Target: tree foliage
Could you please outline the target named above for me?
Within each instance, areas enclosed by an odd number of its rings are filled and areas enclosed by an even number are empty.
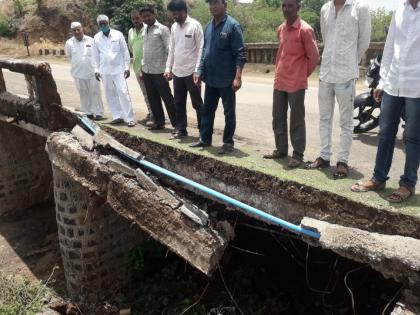
[[[110,18],[110,22],[111,26],[118,30],[120,30],[124,35],[128,35],[128,30],[132,27],[131,18],[131,11],[134,9],[138,9],[147,4],[155,7],[157,14],[157,19],[163,23],[167,23],[168,21],[165,4],[163,0],[156,0],[152,1],[148,0],[133,0],[129,1],[123,0],[101,0],[99,3],[91,8],[91,12],[92,18],[96,19],[97,15],[101,14],[105,14]]]
[[[375,11],[372,11],[372,34],[371,41],[378,42],[386,40],[386,31],[390,24],[392,17],[392,12],[387,11],[383,9],[379,9]]]
[[[239,21],[244,31],[245,42],[262,42],[277,41],[276,35],[278,26],[282,23],[284,19],[281,9],[282,0],[255,0],[250,4],[241,4],[234,0],[227,0],[228,12],[232,16]],[[169,26],[171,22],[166,10],[165,0],[101,0],[99,3],[91,8],[93,19],[99,14],[105,14],[110,17],[112,26],[126,34],[131,26],[130,14],[132,9],[141,7],[146,4],[152,4],[156,7],[158,20],[163,23]],[[316,34],[318,40],[321,41],[320,26],[320,10],[327,0],[303,0],[300,14],[301,18],[312,26]],[[384,31],[385,27],[389,25],[392,14],[382,9],[376,11],[372,11],[372,41],[382,41],[387,37]],[[211,19],[208,4],[203,0],[195,0],[193,6],[190,11],[190,15],[200,21],[204,27]]]
[[[0,37],[12,37],[12,35],[14,35],[16,31],[16,26],[15,28],[14,22],[12,18],[5,17],[4,15],[0,14]]]

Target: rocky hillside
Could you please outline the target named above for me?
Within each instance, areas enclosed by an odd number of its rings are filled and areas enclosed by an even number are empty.
[[[91,34],[95,32],[95,24],[89,14],[89,6],[95,3],[97,0],[0,0],[0,14],[7,17],[13,16],[13,25],[16,31],[15,37],[19,37],[21,32],[27,32],[30,34],[31,42],[38,42],[47,41],[57,43],[61,43],[69,37],[70,33],[70,23],[73,21],[80,21],[85,27],[86,33]]]

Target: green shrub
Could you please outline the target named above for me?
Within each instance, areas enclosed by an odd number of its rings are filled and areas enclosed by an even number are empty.
[[[0,37],[11,37],[15,32],[16,31],[14,26],[13,19],[11,18],[7,18],[1,15],[0,16]]]
[[[140,8],[146,4],[153,4],[156,9],[157,13],[157,19],[163,23],[167,22],[166,7],[163,0],[157,0],[153,1],[147,0],[133,0],[129,1],[121,0],[101,0],[97,5],[93,7],[89,10],[92,17],[96,22],[97,15],[102,14],[107,15],[110,19],[111,26],[119,30],[126,36],[129,30],[132,26],[131,19],[131,10]]]

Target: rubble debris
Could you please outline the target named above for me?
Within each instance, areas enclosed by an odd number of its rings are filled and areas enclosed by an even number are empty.
[[[89,151],[93,151],[94,147],[93,137],[86,131],[81,127],[78,125],[77,125],[72,129],[71,133],[76,137],[83,148]]]
[[[128,165],[117,157],[110,155],[101,155],[99,158],[99,162],[104,164],[111,168],[113,170],[118,173],[121,173],[128,177],[132,177],[132,178],[136,177],[136,175],[135,170]]]
[[[208,214],[200,209],[196,206],[188,202],[183,201],[185,203],[181,206],[180,211],[189,218],[193,221],[202,226],[207,226],[209,223],[209,218]]]
[[[128,156],[135,160],[139,160],[143,157],[142,156],[141,154],[130,149],[120,143],[116,140],[110,135],[104,131],[102,130],[98,130],[100,131],[97,131],[93,138],[94,142],[106,148],[111,148],[123,153]]]
[[[156,192],[143,189],[134,178],[130,178],[115,172],[108,166],[99,162],[99,158],[95,153],[84,150],[79,142],[70,134],[64,132],[52,133],[47,141],[49,155],[53,168],[62,172],[106,202],[115,212],[136,224],[153,238],[187,261],[193,266],[205,274],[210,275],[216,268],[227,246],[234,236],[233,227],[227,222],[212,222],[206,226],[202,226],[195,224],[180,211],[173,211],[181,206],[182,202],[170,192],[159,186]]]
[[[138,182],[144,189],[152,191],[157,191],[158,187],[149,176],[148,176],[139,168],[138,167],[135,171],[136,177]]]

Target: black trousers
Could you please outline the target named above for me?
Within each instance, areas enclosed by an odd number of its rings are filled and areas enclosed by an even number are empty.
[[[173,78],[174,93],[176,116],[176,129],[181,132],[186,131],[187,125],[187,111],[186,107],[187,99],[187,93],[189,92],[192,105],[196,112],[197,118],[198,128],[201,129],[201,118],[203,107],[203,101],[201,95],[201,88],[194,84],[193,75],[185,77],[178,77],[174,75]]]
[[[236,95],[231,86],[221,88],[217,88],[206,85],[205,90],[205,96],[203,110],[203,115],[200,133],[200,140],[207,144],[212,144],[212,139],[215,115],[218,105],[219,100],[221,97],[224,110],[225,122],[225,126],[223,136],[223,143],[233,145],[234,141],[233,139],[236,127]]]
[[[276,148],[279,154],[287,154],[288,150],[287,115],[288,109],[290,106],[290,124],[289,128],[290,138],[293,149],[293,153],[292,157],[298,160],[303,160],[303,157],[306,145],[305,109],[304,101],[305,99],[305,90],[302,89],[292,93],[282,91],[274,90],[273,95],[273,129],[275,137]]]
[[[174,98],[171,91],[169,84],[163,76],[163,73],[159,74],[155,74],[143,73],[144,81],[149,101],[155,124],[158,125],[164,125],[165,121],[165,116],[162,105],[162,100],[164,102],[169,119],[173,127],[176,127],[176,115],[174,102]]]

